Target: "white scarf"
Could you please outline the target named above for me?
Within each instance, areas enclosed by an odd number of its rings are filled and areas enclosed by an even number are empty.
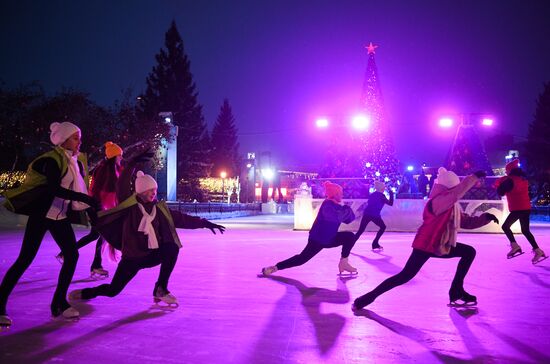
[[[142,204],[138,202],[138,206],[143,215],[138,228],[138,231],[143,232],[148,238],[148,249],[158,249],[159,247],[158,242],[155,231],[151,222],[155,219],[157,210],[155,205],[153,208],[151,214],[148,214]]]
[[[87,188],[84,180],[80,172],[78,164],[78,154],[74,155],[69,151],[65,151],[68,158],[68,171],[72,176],[72,182],[70,186],[67,186],[73,191],[82,193],[87,194]],[[86,209],[91,206],[79,201],[72,201],[72,206],[73,210],[77,211],[81,211]]]
[[[453,210],[451,214],[449,223],[448,223],[445,231],[442,236],[441,243],[444,245],[456,247],[458,229],[460,228],[461,215],[462,209],[457,201],[452,208]]]

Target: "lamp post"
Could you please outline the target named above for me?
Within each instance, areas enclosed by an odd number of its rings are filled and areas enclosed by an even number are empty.
[[[227,173],[224,171],[223,170],[220,174],[220,176],[222,179],[222,202],[224,202],[225,198],[225,180],[227,176]]]

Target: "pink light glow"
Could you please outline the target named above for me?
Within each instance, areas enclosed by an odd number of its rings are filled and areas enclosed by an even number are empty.
[[[352,121],[352,125],[355,129],[360,130],[366,130],[369,126],[369,120],[367,116],[363,115],[360,114],[353,117]]]
[[[319,128],[327,128],[329,126],[329,122],[328,119],[324,118],[320,118],[316,120],[316,126]]]
[[[439,126],[445,128],[447,128],[452,127],[453,123],[453,121],[452,119],[448,117],[444,117],[439,120]]]
[[[493,119],[489,118],[483,118],[482,123],[482,125],[487,126],[492,126],[493,124]]]

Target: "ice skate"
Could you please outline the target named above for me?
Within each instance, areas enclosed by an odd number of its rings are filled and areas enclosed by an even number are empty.
[[[79,311],[72,307],[70,307],[61,312],[57,312],[52,314],[52,319],[56,320],[61,319],[67,320],[70,321],[74,321],[78,320],[80,315]]]
[[[179,307],[179,304],[177,298],[172,294],[166,290],[160,287],[156,287],[155,294],[153,299],[156,306],[160,308],[168,308],[173,309]]]
[[[95,268],[91,270],[91,278],[94,279],[104,279],[109,277],[109,272],[101,267],[97,268]]]
[[[544,250],[543,252],[540,248],[536,248],[538,249],[533,250],[534,257],[532,259],[532,263],[535,264],[536,264],[548,258],[549,257],[545,255]]]
[[[261,276],[268,276],[276,272],[277,272],[278,268],[275,266],[270,266],[262,268],[262,271]]]
[[[348,275],[349,274],[353,275],[354,274],[358,274],[358,273],[357,269],[349,264],[348,259],[349,258],[341,258],[339,263],[338,265],[339,273],[340,275],[344,274]]]
[[[55,256],[55,259],[61,264],[63,264],[64,260],[64,257],[62,253],[59,253],[59,254]]]
[[[12,320],[10,319],[8,315],[0,315],[0,331],[5,331],[9,330],[12,324]]]
[[[524,253],[521,248],[516,242],[513,242],[509,245],[511,246],[511,250],[508,252],[507,257],[509,259],[516,257],[520,255],[524,254]]]
[[[375,252],[379,252],[383,251],[384,248],[378,244],[372,244],[372,251]]]
[[[450,307],[467,307],[476,306],[477,304],[477,297],[470,294],[463,290],[459,291],[461,292],[452,292],[452,290],[449,294],[450,298],[450,303],[447,305]]]

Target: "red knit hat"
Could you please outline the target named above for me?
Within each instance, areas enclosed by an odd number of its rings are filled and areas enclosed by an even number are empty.
[[[107,159],[110,159],[117,156],[122,156],[123,152],[122,148],[116,144],[110,141],[109,141],[105,143],[105,154]]]
[[[516,159],[506,164],[505,168],[506,172],[506,174],[509,174],[513,169],[518,168],[519,168],[519,159]]]
[[[325,183],[324,181],[325,194],[328,199],[333,199],[339,196],[341,197],[343,193],[343,190],[341,186],[337,184],[331,183],[330,181],[326,181]]]

